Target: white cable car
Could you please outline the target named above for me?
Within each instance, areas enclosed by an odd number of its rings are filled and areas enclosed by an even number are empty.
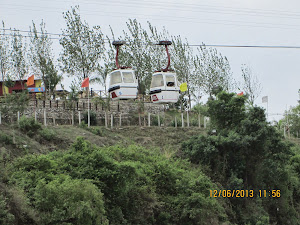
[[[108,75],[109,77],[109,87],[108,91],[110,95],[110,96],[113,100],[126,99],[133,99],[137,98],[138,88],[138,83],[134,72],[135,71],[130,68],[124,67],[120,67],[118,63],[118,57],[119,49],[120,48],[118,47],[126,43],[123,41],[113,41],[112,45],[116,46],[117,51],[116,56],[116,63],[117,69],[113,71]]]
[[[170,55],[168,51],[168,47],[167,46],[172,44],[171,41],[161,41],[160,40],[159,45],[165,45],[168,58],[168,64],[166,68],[161,71],[158,71],[153,74],[151,83],[150,90],[151,99],[153,103],[175,103],[178,101],[179,97],[179,89],[180,91],[179,84],[177,78],[176,73],[169,71],[168,69],[170,65]]]

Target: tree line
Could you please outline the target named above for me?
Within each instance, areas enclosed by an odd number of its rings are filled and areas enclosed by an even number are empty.
[[[185,94],[190,105],[192,100],[199,102],[204,95],[212,96],[214,87],[218,86],[225,90],[231,91],[237,89],[243,90],[250,95],[249,102],[253,103],[260,93],[261,89],[258,79],[247,65],[242,65],[241,72],[241,82],[237,82],[233,77],[229,60],[214,48],[208,48],[204,44],[194,49],[189,44],[187,40],[178,35],[171,35],[165,28],[159,30],[149,22],[144,26],[135,19],[129,19],[126,23],[126,27],[120,36],[116,36],[112,27],[109,35],[103,33],[100,26],[91,26],[79,15],[79,5],[62,14],[67,25],[58,39],[62,49],[58,58],[54,58],[51,34],[47,32],[44,20],[38,25],[33,21],[28,34],[29,38],[27,43],[18,29],[6,29],[3,20],[0,35],[0,68],[2,80],[9,82],[13,79],[24,79],[25,75],[30,71],[40,75],[45,85],[46,90],[53,91],[58,82],[60,82],[65,75],[73,77],[78,88],[80,83],[85,78],[89,76],[92,82],[97,82],[105,87],[107,76],[115,67],[115,50],[111,40],[125,40],[127,44],[120,49],[120,65],[130,66],[135,70],[138,81],[140,94],[147,94],[151,81],[152,72],[159,70],[166,64],[167,57],[162,47],[155,45],[160,40],[171,40],[173,44],[170,49],[171,57],[171,68],[176,72],[179,82],[187,82],[189,91]]]

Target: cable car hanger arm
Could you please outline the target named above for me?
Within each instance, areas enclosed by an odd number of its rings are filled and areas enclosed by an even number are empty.
[[[112,43],[116,48],[117,52],[116,53],[116,63],[117,69],[122,69],[131,68],[129,67],[120,67],[118,60],[119,51],[119,47],[127,43],[124,41],[113,41],[113,43]]]
[[[161,70],[164,71],[162,72],[166,72],[169,71],[170,61],[170,55],[168,49],[168,45],[170,45],[173,43],[170,41],[159,41],[158,45],[165,45],[167,55],[168,59],[168,63],[166,68]]]

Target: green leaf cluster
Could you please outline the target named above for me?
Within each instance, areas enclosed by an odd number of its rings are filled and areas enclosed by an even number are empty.
[[[134,145],[127,147],[116,146],[103,148],[92,146],[82,138],[78,138],[76,142],[70,150],[63,152],[53,152],[46,155],[28,155],[13,162],[10,168],[10,185],[16,185],[23,190],[30,201],[30,206],[37,210],[42,224],[181,224],[219,224],[228,220],[225,211],[222,201],[209,197],[209,190],[216,187],[199,169],[191,167],[190,163],[177,159],[168,159],[156,150],[150,151]]]
[[[189,140],[183,143],[182,150],[185,154],[193,163],[198,164],[206,169],[206,174],[210,176],[214,181],[220,183],[224,189],[231,190],[241,189],[244,190],[254,190],[257,195],[259,190],[266,190],[269,195],[269,190],[280,190],[281,198],[276,198],[269,197],[262,198],[255,195],[253,199],[245,199],[231,198],[230,202],[233,208],[234,214],[231,218],[231,221],[238,224],[271,224],[275,223],[282,224],[298,224],[299,218],[299,187],[300,176],[298,168],[299,160],[299,152],[294,150],[292,144],[285,142],[275,127],[272,127],[266,120],[264,109],[257,107],[245,108],[246,99],[226,92],[220,92],[215,99],[208,101],[208,112],[212,123],[216,129],[216,135],[204,136],[204,135],[193,137]],[[263,223],[266,219],[268,223]]]

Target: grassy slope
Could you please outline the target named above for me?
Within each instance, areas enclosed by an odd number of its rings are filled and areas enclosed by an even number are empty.
[[[6,144],[0,141],[0,154],[4,153],[9,154],[12,158],[29,153],[44,153],[55,150],[66,150],[76,139],[76,137],[81,136],[93,144],[100,146],[109,146],[117,144],[123,145],[138,144],[148,148],[159,147],[163,153],[171,154],[177,151],[180,147],[180,143],[190,137],[205,132],[201,129],[193,128],[177,128],[139,127],[124,127],[120,129],[117,128],[113,129],[107,129],[103,127],[92,127],[92,131],[74,126],[61,126],[49,127],[47,128],[55,132],[56,139],[52,141],[48,141],[41,138],[38,134],[32,137],[30,137],[17,129],[13,130],[10,126],[4,125],[0,125],[0,135],[6,135],[10,137],[15,136],[15,144]]]

